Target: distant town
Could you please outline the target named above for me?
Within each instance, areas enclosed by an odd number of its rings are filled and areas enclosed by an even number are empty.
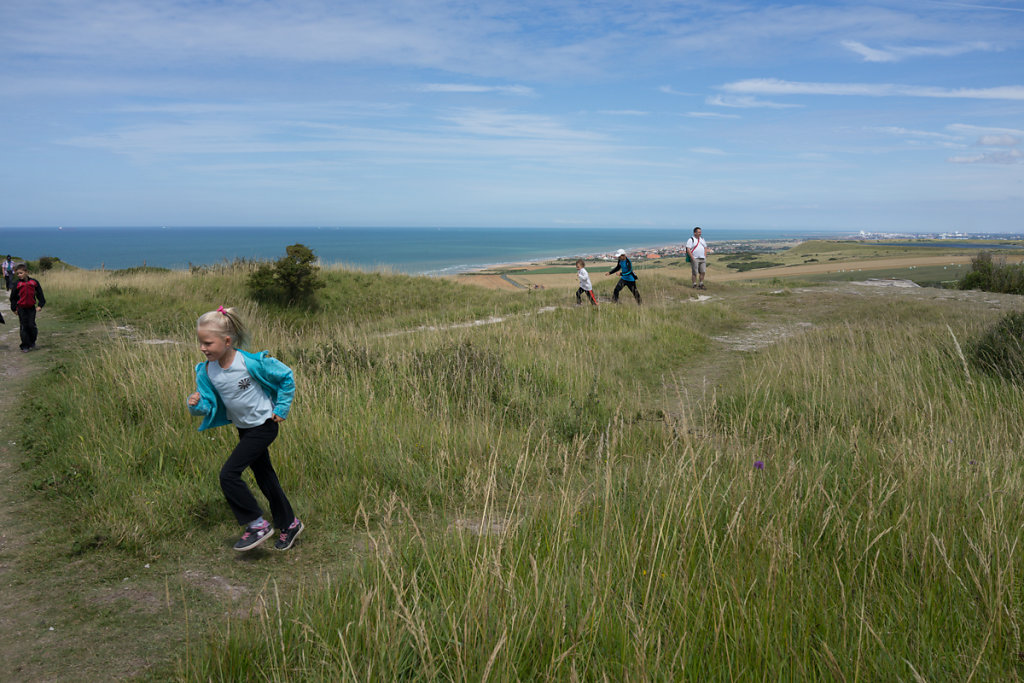
[[[971,233],[957,232],[923,233],[870,232],[861,230],[858,234],[839,239],[872,240],[915,239],[938,240],[1017,240],[1024,239],[1024,234],[1018,233],[1013,234],[1001,233]]]
[[[947,240],[970,241],[999,240],[1024,240],[1024,233],[974,233],[952,232],[932,233],[870,232],[862,230],[858,233],[828,238],[834,240],[865,241],[914,240]],[[712,239],[707,240],[711,253],[724,254],[744,252],[753,253],[773,253],[807,240],[791,238],[775,240],[744,240],[716,241]],[[627,256],[635,260],[685,257],[685,242],[655,248],[627,250]],[[613,251],[597,254],[590,254],[589,258],[610,261],[617,260]]]

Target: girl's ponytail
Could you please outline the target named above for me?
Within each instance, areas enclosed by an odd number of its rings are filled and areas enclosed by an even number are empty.
[[[214,311],[210,311],[200,316],[197,322],[197,328],[201,327],[212,328],[231,338],[235,348],[243,348],[247,346],[250,340],[250,333],[240,318],[235,308],[220,306]]]

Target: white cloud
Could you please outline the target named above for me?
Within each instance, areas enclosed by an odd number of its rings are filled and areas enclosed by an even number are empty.
[[[961,139],[960,137],[943,133],[910,129],[894,126],[886,126],[884,127],[874,127],[868,129],[878,132],[905,137],[954,141]]]
[[[693,93],[681,91],[675,89],[671,86],[667,85],[659,86],[659,91],[666,94],[685,96],[693,96],[697,93]]]
[[[263,62],[279,64],[332,63],[435,69],[480,76],[515,78],[599,73],[598,63],[607,63],[615,42],[608,29],[586,36],[582,32],[532,33],[530,28],[543,22],[530,16],[536,9],[484,3],[471,6],[445,0],[384,3],[327,2],[321,0],[210,2],[123,0],[6,0],[0,4],[0,54],[35,61],[53,59],[90,67],[90,76],[100,73],[99,67],[171,70],[210,64],[238,66]]]
[[[1015,136],[1024,136],[1024,130],[1020,129],[986,126],[981,126],[969,124],[958,124],[947,125],[946,129],[962,134],[971,135],[976,134],[980,135],[985,134],[1005,134]]]
[[[687,112],[685,116],[693,118],[724,119],[737,119],[741,118],[738,114],[727,114],[715,112]]]
[[[1020,138],[1005,134],[997,134],[995,135],[984,135],[979,138],[978,144],[982,146],[1013,147],[1020,144]]]
[[[952,7],[981,10],[989,10],[1015,12],[1024,12],[1024,9],[1020,8],[1001,6],[992,6],[966,3],[946,2],[936,2],[936,4]]]
[[[520,85],[504,86],[493,86],[468,84],[442,83],[434,83],[417,86],[413,89],[422,92],[449,93],[496,93],[525,96],[534,94],[534,89],[530,87]]]
[[[887,47],[883,49],[872,48],[860,42],[851,40],[842,40],[841,45],[851,51],[863,57],[866,62],[896,62],[908,57],[937,56],[943,57],[963,54],[976,51],[990,51],[996,49],[991,43],[982,41],[942,46],[919,46]]]
[[[959,164],[999,164],[1003,165],[1014,164],[1018,164],[1024,161],[1024,153],[1016,149],[996,152],[991,152],[970,156],[963,156],[951,157],[946,161]]]
[[[778,103],[765,100],[760,100],[752,96],[728,96],[717,95],[706,98],[706,103],[713,106],[717,106],[733,108],[776,108],[776,109],[800,107],[804,105]]]
[[[443,118],[457,127],[461,132],[479,136],[506,138],[518,138],[540,140],[551,140],[579,142],[584,141],[592,142],[606,140],[605,136],[593,132],[572,130],[555,119],[547,116],[530,114],[515,114],[498,111],[477,109],[464,109]]]
[[[848,49],[864,57],[864,60],[870,62],[885,62],[898,61],[899,58],[887,51],[874,49],[856,41],[844,40],[841,44]]]
[[[989,17],[972,17],[971,23],[955,20],[959,12],[885,8],[860,4],[767,4],[746,0],[724,3],[647,0],[643,2],[508,0],[469,3],[458,0],[397,0],[385,3],[329,2],[325,0],[236,0],[229,2],[118,0],[4,0],[0,5],[0,54],[87,66],[90,77],[103,72],[98,67],[169,70],[198,65],[244,66],[252,62],[346,64],[435,69],[478,77],[545,80],[568,76],[600,77],[606,73],[633,74],[641,64],[649,74],[651,63],[674,63],[682,56],[700,55],[700,63],[761,64],[780,56],[806,59],[829,54],[844,37],[864,35],[893,46],[925,40],[929,46],[877,48],[847,39],[850,48],[877,55],[949,54],[1017,41],[1018,28]]]
[[[251,122],[194,120],[170,123],[132,125],[62,140],[63,145],[126,156],[144,164],[160,163],[163,159],[191,157],[228,165],[238,159],[245,163],[291,164],[293,155],[315,155],[314,160],[336,154],[363,159],[365,163],[381,165],[391,163],[439,163],[454,159],[544,159],[552,163],[569,164],[575,159],[611,155],[617,148],[599,135],[571,129],[547,117],[503,114],[499,112],[467,111],[449,117],[445,126],[404,128],[400,127],[330,125],[322,124],[308,129],[305,121],[255,120]]]
[[[1024,100],[1024,85],[1001,86],[986,88],[963,88],[953,89],[925,86],[917,86],[897,84],[802,82],[789,81],[772,78],[748,79],[722,85],[718,88],[728,92],[767,95],[822,95],[888,97],[895,96],[952,99]]]

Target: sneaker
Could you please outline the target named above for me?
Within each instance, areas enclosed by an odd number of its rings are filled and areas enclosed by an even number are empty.
[[[700,284],[698,288],[701,290],[705,290],[706,288],[704,284],[702,284],[704,283]]]
[[[275,543],[275,549],[283,551],[291,548],[299,534],[304,530],[304,525],[297,517],[288,528],[280,533],[279,538]]]
[[[234,545],[234,549],[238,551],[248,551],[257,547],[269,539],[273,534],[274,528],[269,523],[262,527],[247,527],[239,541]]]

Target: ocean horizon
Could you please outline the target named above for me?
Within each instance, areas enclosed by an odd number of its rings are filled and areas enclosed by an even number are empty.
[[[0,228],[0,253],[32,261],[44,256],[58,257],[62,262],[86,269],[121,269],[145,265],[177,269],[242,260],[274,260],[283,256],[287,245],[301,243],[312,249],[322,263],[366,269],[384,268],[410,274],[448,275],[497,264],[597,254],[620,248],[630,250],[684,243],[693,229],[647,228],[422,228],[196,227],[61,227],[57,228]],[[850,231],[704,228],[708,243],[742,240],[799,239],[847,236]]]

